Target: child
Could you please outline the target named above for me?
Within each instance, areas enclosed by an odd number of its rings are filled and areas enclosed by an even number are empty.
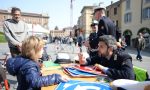
[[[44,41],[43,40],[39,38],[34,36],[30,36],[30,37],[23,41],[21,51],[21,56],[16,56],[18,57],[8,59],[6,65],[8,72],[12,75],[16,75],[17,77],[18,85],[17,90],[40,90],[41,88],[41,87],[50,85],[57,84],[61,82],[67,82],[68,80],[68,78],[62,77],[58,74],[54,74],[45,76],[41,76],[40,69],[38,62],[38,59],[42,57],[43,49],[44,45]]]

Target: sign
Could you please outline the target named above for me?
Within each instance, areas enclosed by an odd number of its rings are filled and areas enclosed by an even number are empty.
[[[60,83],[55,90],[112,90],[110,86],[109,85],[109,84],[97,82],[91,82],[79,81],[75,80],[71,80],[68,82],[64,83]]]

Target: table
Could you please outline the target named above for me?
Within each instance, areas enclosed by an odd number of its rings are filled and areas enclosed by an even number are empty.
[[[66,76],[67,76],[72,79],[75,80],[89,81],[94,82],[92,81],[96,81],[96,78],[95,77],[87,78],[74,78],[70,77],[63,72],[62,69],[59,69],[63,66],[69,65],[67,64],[61,64],[61,66],[56,66],[55,68],[57,69],[52,70],[48,70],[51,68],[43,68],[41,72],[42,72],[43,76],[46,75],[52,74],[55,73],[60,74]],[[42,90],[56,90],[54,89],[58,86],[56,85],[50,85],[52,86],[42,87]]]

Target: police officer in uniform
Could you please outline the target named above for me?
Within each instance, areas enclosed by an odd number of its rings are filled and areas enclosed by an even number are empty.
[[[98,54],[95,56],[91,58],[82,58],[82,54],[79,54],[79,61],[80,65],[94,65],[96,69],[99,69],[100,70],[107,75],[110,79],[114,80],[119,79],[129,79],[134,80],[135,78],[133,69],[132,58],[129,54],[122,50],[118,50],[116,43],[116,39],[111,35],[102,35],[104,36],[100,36],[98,46]]]
[[[97,44],[98,41],[94,41],[98,39],[95,38],[97,38],[97,34],[96,29],[97,24],[95,23],[93,23],[89,26],[91,26],[92,31],[89,36],[89,47],[88,48],[90,57],[92,57],[96,55],[97,55],[97,46],[98,42]]]
[[[94,9],[94,15],[95,21],[96,19],[99,23],[98,24],[98,30],[97,35],[99,36],[106,35],[110,35],[114,36],[117,40],[118,42],[119,40],[119,39],[121,36],[121,32],[116,26],[111,19],[105,16],[105,9],[101,7],[98,7]]]

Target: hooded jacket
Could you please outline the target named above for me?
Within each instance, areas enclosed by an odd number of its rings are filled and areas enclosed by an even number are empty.
[[[45,76],[41,76],[39,64],[36,62],[32,60],[25,58],[24,58],[20,56],[16,56],[18,57],[8,59],[6,65],[7,70],[9,73],[10,74],[14,76],[17,76],[18,85],[17,90],[40,90],[42,86],[46,86],[56,84],[64,81],[62,80],[60,75],[58,74],[54,74]]]

